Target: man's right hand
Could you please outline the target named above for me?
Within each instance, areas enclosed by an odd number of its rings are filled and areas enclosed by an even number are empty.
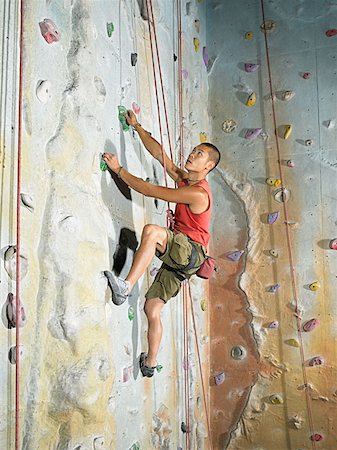
[[[138,121],[136,116],[132,110],[128,110],[126,114],[125,112],[124,114],[127,124],[133,127],[137,126],[138,125]]]

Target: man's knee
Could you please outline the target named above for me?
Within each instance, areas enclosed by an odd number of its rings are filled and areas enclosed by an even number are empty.
[[[148,224],[144,226],[142,236],[142,240],[146,239],[150,239],[157,243],[161,245],[163,245],[167,237],[166,229],[158,225],[152,224]]]
[[[149,320],[153,320],[159,318],[160,318],[160,314],[162,309],[165,304],[165,303],[162,299],[158,298],[153,298],[155,299],[147,299],[144,306],[144,311],[146,315]]]

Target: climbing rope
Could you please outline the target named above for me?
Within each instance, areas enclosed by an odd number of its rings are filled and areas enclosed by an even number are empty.
[[[312,409],[311,400],[308,385],[309,387],[305,364],[304,347],[301,326],[301,320],[299,306],[299,301],[297,291],[297,285],[295,277],[294,259],[292,252],[292,241],[290,233],[288,217],[288,213],[285,200],[283,202],[283,208],[285,223],[286,236],[289,259],[289,264],[293,294],[295,300],[297,320],[297,328],[300,345],[300,352],[303,378],[305,389],[307,410],[311,435],[314,435],[314,429]],[[281,155],[277,131],[277,122],[274,97],[269,50],[267,34],[266,29],[263,29],[264,35],[268,72],[270,91],[272,106],[273,121],[274,127],[278,160],[279,172],[281,183],[282,192],[284,193],[284,180],[281,159]],[[261,4],[263,23],[265,23],[265,19],[264,0],[261,0]],[[316,445],[314,440],[312,440],[312,448],[316,449]]]
[[[21,180],[21,161],[22,139],[22,108],[23,86],[23,30],[24,0],[21,0],[19,6],[20,19],[19,40],[20,49],[19,50],[19,88],[18,111],[18,126],[17,149],[18,158],[17,163],[17,206],[16,243],[16,347],[15,352],[16,360],[15,383],[15,450],[19,450],[19,440],[20,386],[19,378],[20,374],[20,331],[21,310],[20,305],[20,258],[21,248],[20,229],[21,207],[20,202]]]

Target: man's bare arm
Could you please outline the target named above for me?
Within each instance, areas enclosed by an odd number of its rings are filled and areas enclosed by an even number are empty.
[[[163,152],[161,146],[157,140],[155,139],[139,124],[135,115],[132,111],[128,111],[128,115],[126,115],[126,119],[129,125],[131,125],[138,133],[145,147],[154,158],[159,161],[162,166],[164,167],[163,153],[164,153],[167,173],[174,181],[179,181],[188,177],[188,173],[176,166],[168,156],[165,151]]]

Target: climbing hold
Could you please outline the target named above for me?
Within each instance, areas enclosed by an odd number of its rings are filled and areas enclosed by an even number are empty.
[[[197,32],[199,33],[200,31],[200,20],[196,19],[195,18],[194,24]]]
[[[276,293],[279,288],[280,288],[280,284],[276,283],[275,285],[271,285],[268,289],[268,292],[272,293]]]
[[[234,119],[227,119],[223,122],[222,126],[222,130],[226,133],[231,133],[236,129],[238,124],[237,123]]]
[[[114,26],[112,22],[107,22],[106,25],[107,34],[109,38],[111,37],[113,32],[114,32]]]
[[[283,404],[283,399],[281,395],[279,394],[272,394],[269,398],[270,402],[275,405],[278,405]]]
[[[200,132],[199,134],[199,138],[201,143],[205,143],[207,140],[207,134],[204,132]]]
[[[268,326],[268,328],[275,329],[279,328],[279,322],[277,321],[272,321]]]
[[[324,438],[325,437],[321,434],[319,433],[315,433],[311,435],[310,439],[313,441],[318,442],[323,440]]]
[[[261,133],[262,132],[262,128],[257,128],[248,130],[247,131],[245,134],[245,138],[248,140],[253,140],[257,138]]]
[[[337,239],[334,239],[330,241],[329,245],[330,249],[337,250]]]
[[[309,366],[314,367],[312,366],[323,365],[325,361],[323,357],[321,356],[316,356],[312,358],[309,361]]]
[[[323,122],[323,123],[326,127],[326,128],[330,129],[334,127],[335,123],[334,120],[330,119],[328,120]]]
[[[287,139],[288,139],[292,131],[292,125],[285,125],[284,130],[283,138],[286,140]]]
[[[104,450],[104,437],[102,436],[95,438],[93,444],[94,450],[98,450],[102,449]]]
[[[108,167],[106,162],[102,159],[100,162],[100,170],[102,171],[106,171]]]
[[[36,87],[36,95],[39,101],[42,103],[46,104],[51,97],[51,82],[48,80],[39,80]]]
[[[206,67],[208,66],[209,62],[208,52],[208,48],[207,47],[203,47],[203,60]]]
[[[253,72],[257,71],[258,67],[259,69],[259,64],[247,63],[245,63],[244,68],[245,66],[245,71],[249,73],[253,73]]]
[[[316,328],[320,323],[321,322],[317,319],[314,318],[308,321],[303,325],[303,329],[305,332],[309,332]]]
[[[305,79],[310,79],[312,75],[310,72],[304,72],[302,76],[304,80]]]
[[[253,32],[251,31],[249,31],[245,33],[245,39],[248,40],[252,40],[254,36]]]
[[[239,261],[239,260],[244,253],[244,250],[240,250],[242,251],[235,251],[230,253],[226,255],[228,259],[230,259],[232,261]]]
[[[251,107],[255,105],[257,99],[256,94],[255,92],[252,92],[249,96],[246,102],[246,106]],[[261,130],[262,132],[262,129]]]
[[[131,65],[134,66],[135,66],[137,62],[138,54],[136,53],[131,53]]]
[[[203,298],[200,303],[200,306],[202,311],[206,311],[207,309],[207,300],[204,298]]]
[[[325,32],[327,33],[325,33],[327,37],[332,37],[336,35],[337,35],[337,29],[330,29]]]
[[[317,291],[320,287],[320,283],[318,282],[314,282],[309,285],[309,289],[312,291]]]
[[[273,249],[269,250],[270,255],[274,257],[275,258],[279,257],[278,256],[278,254],[277,250]]]
[[[193,42],[194,46],[196,52],[198,52],[200,44],[200,42],[198,38],[193,38]]]
[[[293,168],[295,167],[295,164],[293,160],[287,160],[286,164],[287,164],[288,167]]]
[[[274,224],[277,220],[279,217],[279,212],[275,212],[268,214],[267,219],[268,224]]]
[[[297,348],[301,347],[300,346],[299,341],[293,338],[286,340],[285,343],[293,347]]]
[[[182,77],[185,81],[188,77],[188,71],[185,69],[183,69],[182,72]]]
[[[129,306],[128,311],[128,317],[130,321],[134,320],[135,315],[134,310],[132,306]]]
[[[156,369],[159,374],[163,368],[163,366],[159,364],[156,366]]]
[[[34,203],[32,198],[29,194],[21,193],[20,196],[21,201],[24,206],[31,211],[34,211]]]
[[[16,346],[12,346],[9,350],[8,354],[8,358],[11,364],[16,364]],[[21,358],[23,354],[23,349],[21,345],[19,347],[19,357]]]
[[[233,346],[231,350],[231,355],[233,359],[238,360],[243,360],[247,355],[246,349],[244,347],[240,346]]]
[[[266,20],[261,24],[260,28],[262,32],[271,32],[275,30],[276,26],[275,22],[271,20]]]
[[[16,280],[16,255],[17,251],[16,246],[9,246],[5,252],[4,255],[4,266],[7,273],[12,280]],[[28,262],[27,258],[22,255],[20,255],[20,280],[22,279],[26,276],[28,269]]]
[[[158,273],[159,269],[160,268],[155,267],[150,270],[150,275],[153,276],[154,276]]]
[[[4,306],[6,314],[7,324],[8,329],[11,329],[16,327],[17,314],[16,309],[16,300],[15,296],[11,293],[10,292],[7,296],[6,302],[5,302]],[[24,308],[21,302],[20,301],[19,307],[20,311],[19,318],[19,327],[22,328],[26,323],[26,316]]]
[[[133,372],[133,367],[131,364],[131,366],[123,368],[123,383],[127,382],[131,377]]]
[[[48,19],[44,19],[43,21],[39,22],[39,25],[41,33],[43,37],[49,45],[50,44],[59,41],[61,37],[56,25],[52,20]]]
[[[267,178],[265,181],[267,185],[272,186],[274,185],[275,180],[272,178]]]
[[[130,448],[129,450],[140,450],[140,444],[137,440]]]
[[[311,139],[309,139],[305,141],[305,146],[309,147],[313,145],[313,140]]]
[[[291,90],[285,90],[287,91],[283,91],[281,95],[282,100],[287,101],[291,100],[295,95],[295,92]]]
[[[132,104],[132,108],[135,114],[139,114],[140,112],[140,108],[138,104],[134,102]]]
[[[125,118],[124,113],[127,113],[127,109],[124,106],[120,105],[118,107],[118,117],[120,122],[122,126],[123,131],[127,131],[129,130],[129,126],[127,123]]]
[[[280,179],[276,179],[274,182],[274,187],[276,187],[280,186],[282,182],[281,181]]]
[[[186,426],[185,422],[181,422],[181,430],[183,433],[187,433],[187,424]]]
[[[225,376],[224,372],[222,372],[214,376],[215,384],[217,385],[221,385],[224,381],[225,380]]]
[[[275,200],[280,203],[283,203],[288,201],[290,197],[290,192],[288,189],[284,188],[281,188],[274,191],[273,195]]]

